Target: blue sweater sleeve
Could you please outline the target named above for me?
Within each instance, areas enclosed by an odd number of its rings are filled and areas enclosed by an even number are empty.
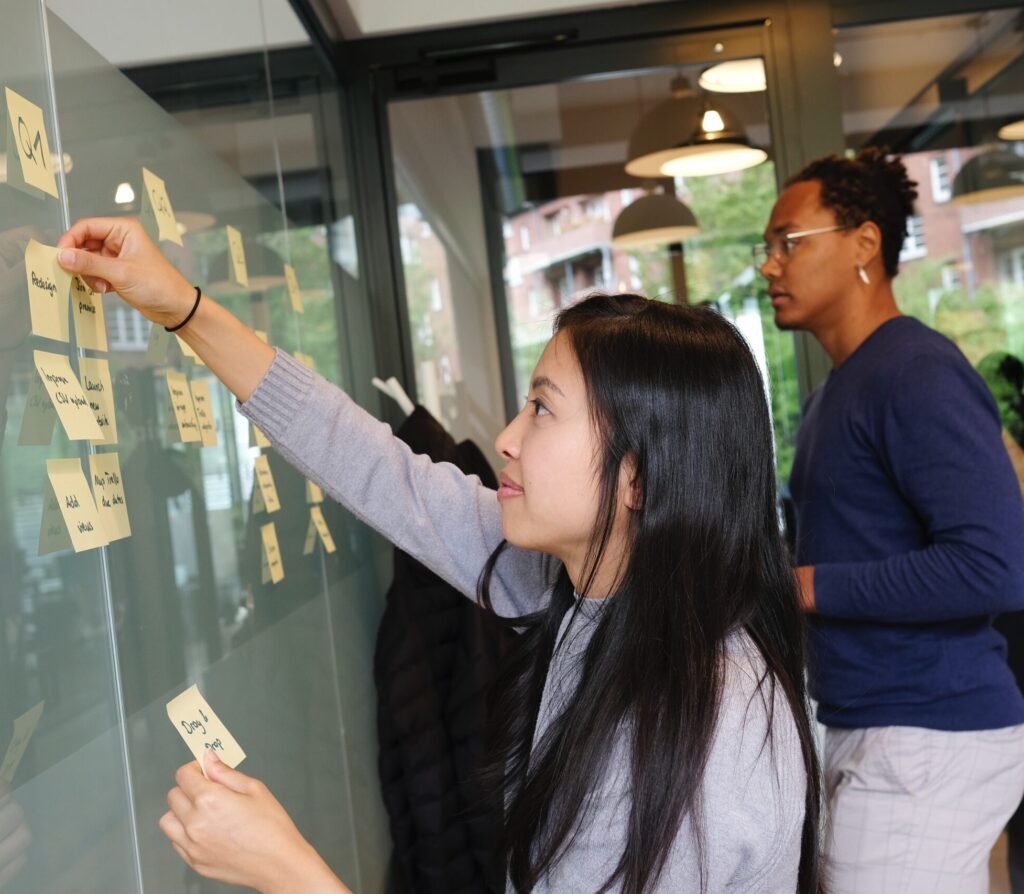
[[[923,548],[873,561],[826,563],[815,566],[814,581],[817,610],[824,616],[901,623],[927,623],[987,616],[1024,608],[1024,508],[1002,437],[995,404],[984,383],[964,359],[932,353],[907,359],[887,396],[879,431],[881,459],[899,492],[916,513],[925,535]]]

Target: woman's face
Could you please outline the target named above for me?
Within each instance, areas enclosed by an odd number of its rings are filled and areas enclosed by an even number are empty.
[[[498,498],[501,504],[504,537],[513,545],[552,554],[564,562],[575,584],[591,539],[599,503],[598,465],[599,443],[591,422],[583,377],[567,337],[561,332],[547,345],[535,369],[526,405],[496,440],[496,448],[508,462],[502,472]]]

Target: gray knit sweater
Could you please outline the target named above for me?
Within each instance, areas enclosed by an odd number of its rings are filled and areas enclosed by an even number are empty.
[[[415,455],[383,424],[364,411],[343,392],[280,351],[268,373],[241,411],[266,434],[281,454],[333,498],[467,596],[475,599],[477,579],[485,561],[502,539],[499,505],[493,492],[448,463],[434,464],[425,456]],[[794,892],[796,885],[806,781],[795,722],[781,693],[776,696],[772,738],[765,744],[768,711],[757,685],[764,668],[758,651],[743,632],[729,638],[721,707],[703,783],[707,892]],[[627,744],[620,739],[614,743],[609,773],[601,782],[580,835],[536,891],[581,894],[597,891],[616,865],[622,851],[630,804]],[[579,660],[592,632],[600,604],[584,602],[579,612],[569,611],[563,621],[564,637],[550,664],[537,722],[536,742],[579,684]],[[542,554],[509,547],[499,561],[490,591],[498,614],[514,617],[540,610],[550,599],[552,581]],[[700,891],[699,870],[690,823],[685,819],[655,891],[659,894]]]

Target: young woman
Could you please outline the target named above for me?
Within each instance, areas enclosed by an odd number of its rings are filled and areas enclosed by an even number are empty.
[[[132,220],[79,221],[61,240],[61,263],[99,288],[114,290],[158,325],[174,326],[195,310],[179,333],[236,395],[244,413],[266,433],[280,453],[353,512],[471,598],[477,598],[521,631],[493,717],[498,717],[490,775],[504,794],[508,890],[566,892],[818,892],[819,781],[803,685],[803,631],[794,580],[777,527],[770,423],[761,379],[752,355],[733,327],[713,311],[668,305],[631,295],[594,296],[562,312],[533,377],[526,406],[496,440],[506,462],[497,496],[453,467],[417,456],[335,387],[257,338],[247,327],[184,281]],[[161,827],[183,859],[202,874],[271,893],[348,891],[304,840],[264,785],[207,757],[208,781],[195,762],[180,769]]]

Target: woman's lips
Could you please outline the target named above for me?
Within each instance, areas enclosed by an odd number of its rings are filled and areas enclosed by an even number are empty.
[[[507,499],[523,495],[523,488],[517,484],[503,473],[499,478],[500,486],[497,492],[497,496],[499,500]]]

